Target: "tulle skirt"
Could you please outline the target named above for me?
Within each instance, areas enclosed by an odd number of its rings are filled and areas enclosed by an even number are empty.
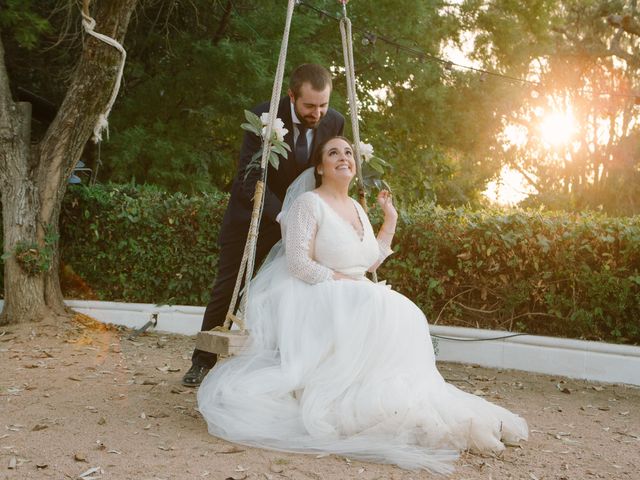
[[[466,449],[497,452],[504,449],[503,440],[511,443],[527,438],[528,430],[524,419],[503,408],[446,383],[436,368],[433,348],[425,316],[410,300],[385,286],[367,281],[330,281],[311,285],[289,276],[283,256],[261,270],[252,284],[247,319],[251,341],[244,353],[219,364],[206,376],[198,392],[198,405],[211,434],[238,443],[285,451],[309,453],[333,453],[369,461],[395,464],[407,469],[425,469],[440,473],[450,472],[459,451]]]

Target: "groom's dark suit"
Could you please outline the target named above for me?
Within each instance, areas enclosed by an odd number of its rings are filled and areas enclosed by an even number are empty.
[[[245,171],[253,155],[262,149],[261,139],[250,132],[245,132],[236,176],[234,180],[228,205],[222,222],[219,240],[220,250],[217,276],[211,294],[211,299],[205,311],[201,330],[210,330],[223,324],[230,303],[246,240],[253,206],[253,199],[256,183],[259,177],[259,169],[251,169],[245,180]],[[337,135],[342,135],[345,120],[341,114],[330,108],[315,130],[308,160],[304,162],[298,162],[294,153],[294,128],[289,97],[283,97],[279,103],[277,116],[282,120],[288,132],[284,139],[292,149],[285,160],[281,156],[278,169],[268,166],[264,206],[256,250],[256,265],[259,265],[271,248],[280,238],[280,227],[276,220],[288,187],[304,169],[308,168],[315,148],[325,140]],[[196,349],[192,357],[193,364],[209,368],[215,363],[215,355]],[[269,102],[257,106],[253,111],[258,117],[269,110]]]

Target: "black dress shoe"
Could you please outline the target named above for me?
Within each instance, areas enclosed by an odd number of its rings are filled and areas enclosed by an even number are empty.
[[[189,387],[195,387],[200,385],[202,381],[209,371],[211,369],[198,365],[192,364],[191,368],[186,372],[182,379],[182,385]]]

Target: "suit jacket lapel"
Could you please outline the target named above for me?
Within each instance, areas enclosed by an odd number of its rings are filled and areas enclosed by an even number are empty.
[[[284,96],[279,103],[278,113],[278,117],[281,118],[285,126],[288,131],[284,138],[285,141],[291,148],[292,153],[294,149],[294,128],[291,113],[290,100],[288,96]],[[289,154],[290,160],[293,154]]]
[[[288,132],[284,138],[285,141],[289,146],[291,150],[288,154],[286,159],[281,159],[280,163],[280,167],[283,171],[285,177],[289,179],[289,183],[295,179],[297,175],[295,158],[294,157],[294,127],[291,114],[290,98],[286,96],[279,101],[278,117],[281,118]]]

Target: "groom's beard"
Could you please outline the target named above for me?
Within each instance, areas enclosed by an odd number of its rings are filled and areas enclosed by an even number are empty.
[[[320,114],[319,118],[315,119],[309,116],[303,116],[298,110],[294,103],[294,110],[296,115],[306,129],[316,129],[326,114],[323,113]]]

